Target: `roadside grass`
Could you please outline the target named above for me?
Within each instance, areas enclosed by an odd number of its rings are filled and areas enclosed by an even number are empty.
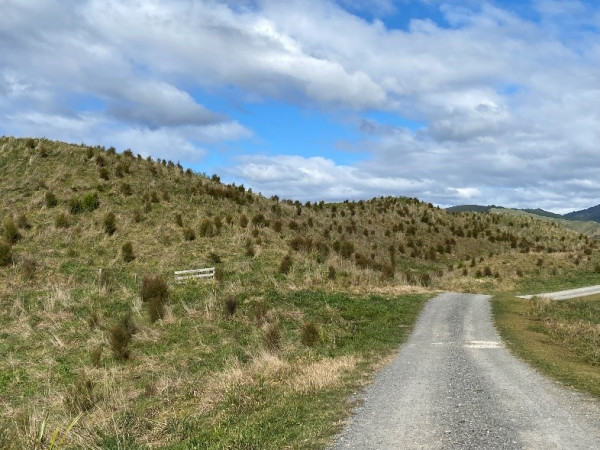
[[[542,276],[533,274],[526,277],[519,284],[519,295],[539,294],[545,292],[552,292],[595,285],[600,285],[600,271],[597,270],[598,262],[598,258],[596,254],[594,257],[580,264],[582,267],[569,267],[554,271],[551,275]]]
[[[346,399],[364,384],[378,364],[405,340],[429,294],[415,294],[398,297],[362,296],[324,292],[272,292],[237,295],[237,308],[232,315],[202,287],[187,286],[172,291],[173,298],[163,319],[156,322],[132,308],[136,331],[130,342],[131,355],[127,361],[118,361],[111,356],[105,337],[107,328],[128,310],[121,305],[96,304],[90,310],[100,311],[90,326],[75,314],[61,316],[60,323],[53,327],[42,322],[42,331],[30,327],[17,341],[10,328],[1,350],[8,356],[1,364],[0,397],[5,413],[0,423],[0,448],[28,448],[27,436],[32,436],[43,419],[48,423],[48,429],[65,429],[76,414],[83,413],[67,440],[70,445],[91,448],[309,448],[324,447],[354,406]],[[303,342],[302,331],[308,322],[317,330],[316,339]],[[89,354],[99,348],[101,353],[94,365]],[[270,327],[276,329],[278,338],[267,338]],[[20,327],[32,321],[28,313]]]
[[[500,294],[493,297],[492,308],[496,326],[507,345],[514,353],[545,373],[567,385],[600,397],[600,296],[594,296],[578,299],[559,301],[537,298],[526,300],[517,298],[510,294]]]

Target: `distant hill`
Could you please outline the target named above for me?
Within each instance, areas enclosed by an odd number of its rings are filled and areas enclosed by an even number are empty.
[[[491,212],[494,213],[515,215],[522,216],[530,216],[552,221],[566,228],[597,239],[600,238],[600,205],[582,211],[578,211],[562,215],[550,212],[539,208],[533,209],[515,209],[498,206],[466,205],[459,205],[445,209],[449,212],[454,213],[472,212],[481,213]]]
[[[579,211],[575,211],[564,215],[563,217],[570,220],[585,221],[591,221],[600,222],[600,205],[597,205],[590,208],[583,210]]]
[[[471,212],[484,213],[496,208],[503,208],[492,205],[485,206],[479,205],[458,205],[447,208],[446,207],[446,211],[454,213]]]
[[[532,214],[544,217],[548,217],[558,219],[563,219],[564,217],[562,215],[543,210],[544,209],[537,208],[535,209],[523,209],[522,211]]]
[[[456,206],[453,206],[446,209],[449,212],[457,213],[464,212],[475,212],[482,213],[489,212],[493,210],[497,210],[508,209],[501,206],[489,205],[485,206],[479,205],[460,205]],[[513,209],[513,211],[522,211],[531,214],[544,217],[548,217],[557,219],[561,219],[564,217],[562,215],[554,213],[538,208],[534,209]],[[586,220],[593,220],[591,219],[583,219]]]

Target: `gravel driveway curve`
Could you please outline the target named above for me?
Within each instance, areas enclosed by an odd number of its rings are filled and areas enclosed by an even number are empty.
[[[419,319],[412,335],[392,364],[385,368],[363,394],[364,402],[345,430],[337,438],[333,449],[513,449],[600,449],[600,403],[582,394],[566,389],[544,377],[510,354],[503,345],[492,323],[489,296],[445,293],[429,301]]]

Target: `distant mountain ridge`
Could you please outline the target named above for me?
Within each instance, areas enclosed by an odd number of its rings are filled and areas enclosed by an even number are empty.
[[[600,222],[600,205],[596,205],[587,209],[579,211],[575,211],[564,215],[563,217],[570,220],[591,221]]]

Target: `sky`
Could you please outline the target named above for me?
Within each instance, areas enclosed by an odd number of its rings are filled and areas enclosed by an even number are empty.
[[[39,137],[115,148],[180,163],[187,168],[245,186],[264,195],[303,201],[356,200],[388,195],[414,197],[443,207],[461,204],[493,204],[509,207],[538,208],[563,213],[600,204],[600,2],[594,0],[464,1],[418,0],[128,0],[0,0],[0,135]]]

